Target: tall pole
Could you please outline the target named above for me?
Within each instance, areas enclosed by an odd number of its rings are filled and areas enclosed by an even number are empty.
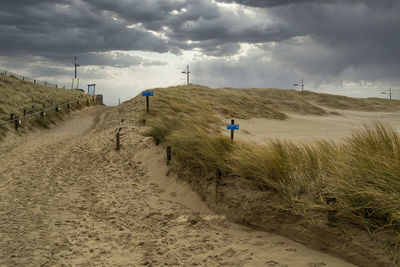
[[[301,80],[301,84],[296,83],[292,85],[297,86],[301,86],[303,92],[304,90],[304,86],[305,86],[303,78]]]
[[[185,72],[186,71],[182,71],[182,73],[187,75],[187,85],[191,84],[190,83],[190,76],[189,65],[187,65],[187,71]]]
[[[381,94],[388,94],[389,95],[389,99],[392,100],[392,95],[393,93],[391,88],[389,88],[389,92],[381,92]]]
[[[190,75],[189,69],[189,65],[187,65],[187,85],[191,84],[190,83],[189,79]]]
[[[75,55],[75,64],[74,62],[75,70],[75,80],[77,77],[77,67],[81,65],[77,64],[77,58]]]

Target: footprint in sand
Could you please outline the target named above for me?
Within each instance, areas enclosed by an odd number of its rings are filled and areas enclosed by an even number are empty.
[[[323,262],[312,262],[311,264],[310,262],[308,266],[311,267],[317,267],[326,266],[327,264]]]
[[[288,265],[279,263],[279,262],[272,260],[270,260],[264,263],[267,264],[264,266],[273,267],[288,267]]]

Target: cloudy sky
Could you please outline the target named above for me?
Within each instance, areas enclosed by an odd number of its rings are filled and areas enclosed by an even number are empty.
[[[126,100],[136,95],[143,89],[185,84],[187,78],[181,72],[186,69],[186,64],[190,65],[192,83],[216,87],[294,88],[293,84],[304,78],[307,90],[363,97],[386,97],[379,93],[390,88],[395,89],[395,97],[400,99],[400,1],[394,0],[188,0],[0,0],[0,69],[6,70],[70,87],[74,72],[74,56],[78,56],[80,82],[83,88],[89,83],[96,83],[98,92],[103,93],[107,104],[116,104],[119,98]]]

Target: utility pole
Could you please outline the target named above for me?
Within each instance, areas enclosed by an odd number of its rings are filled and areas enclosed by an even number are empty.
[[[75,55],[75,62],[74,67],[75,65],[75,80],[77,77],[77,67],[81,65],[77,64],[77,58]]]
[[[182,73],[187,75],[187,85],[191,84],[190,83],[190,76],[189,65],[187,65],[187,71],[185,72],[186,71],[182,71]]]
[[[304,91],[304,87],[305,85],[302,77],[301,82],[301,84],[295,83],[292,85],[297,86],[301,86],[302,90],[303,91]]]
[[[390,101],[392,99],[392,95],[393,93],[391,88],[389,88],[389,92],[381,92],[381,94],[388,94],[390,98]]]

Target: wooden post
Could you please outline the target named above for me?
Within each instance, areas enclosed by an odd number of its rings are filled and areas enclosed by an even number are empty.
[[[218,202],[218,189],[221,181],[222,173],[220,170],[221,169],[216,169],[216,173],[215,186],[215,199],[217,205]]]
[[[27,114],[26,108],[24,108],[23,113],[24,118]]]
[[[149,112],[149,96],[146,96],[146,110],[148,114]]]
[[[231,140],[233,143],[234,137],[234,130],[231,130]],[[234,120],[232,118],[231,122],[232,126],[234,124]]]
[[[14,113],[11,113],[10,116],[10,120],[14,120]]]
[[[332,209],[328,211],[328,223],[330,224],[335,223],[337,219],[336,216],[336,211]],[[328,205],[332,204],[332,205],[336,203],[336,198],[330,197],[326,197],[325,200]]]
[[[117,131],[116,136],[116,150],[119,151],[120,149],[120,135],[119,131]]]
[[[19,131],[20,126],[21,122],[18,117],[16,117],[15,122],[15,130],[18,131]]]
[[[172,152],[172,148],[171,146],[167,146],[167,166],[171,165],[170,164],[171,158],[172,154],[171,156]]]

